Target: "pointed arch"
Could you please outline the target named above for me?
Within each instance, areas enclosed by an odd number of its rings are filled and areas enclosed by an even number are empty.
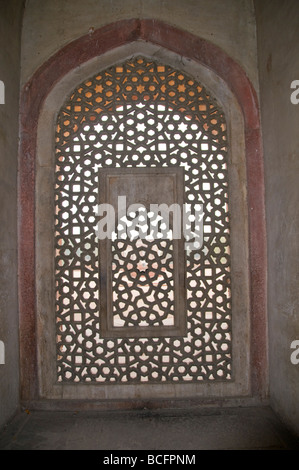
[[[263,159],[258,104],[256,93],[244,71],[236,62],[218,47],[192,34],[156,20],[143,20],[134,19],[121,21],[108,25],[76,40],[61,49],[38,69],[22,90],[20,107],[21,121],[21,131],[19,165],[19,295],[20,321],[21,375],[22,401],[38,399],[38,376],[36,350],[37,333],[36,328],[35,243],[35,172],[38,119],[44,103],[52,88],[72,70],[92,59],[124,45],[137,41],[144,41],[162,47],[205,66],[211,70],[226,82],[239,104],[244,118],[245,145],[247,176],[249,234],[250,295],[251,367],[251,393],[255,396],[264,396],[267,390],[266,293],[266,248],[264,202]]]

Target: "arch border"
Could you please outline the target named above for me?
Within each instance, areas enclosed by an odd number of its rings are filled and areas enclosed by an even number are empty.
[[[47,60],[34,74],[21,91],[20,114],[19,181],[18,180],[19,200],[18,233],[19,237],[19,284],[21,401],[38,400],[38,381],[37,360],[35,259],[35,171],[38,118],[43,104],[50,91],[68,72],[91,59],[117,47],[139,40],[146,41],[198,62],[211,69],[225,81],[235,96],[240,106],[244,117],[248,204],[249,238],[250,296],[251,340],[250,348],[251,354],[251,396],[264,398],[267,394],[267,349],[266,286],[266,233],[265,224],[263,156],[258,102],[255,90],[241,67],[217,46],[192,34],[157,20],[133,19],[120,21],[105,26],[68,44]]]

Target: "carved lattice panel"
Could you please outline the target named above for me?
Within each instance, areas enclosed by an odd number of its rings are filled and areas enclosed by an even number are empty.
[[[102,168],[99,173],[99,198],[102,208],[99,212],[100,220],[98,228],[100,255],[100,316],[102,337],[124,337],[181,336],[186,333],[186,308],[184,243],[182,230],[183,222],[181,215],[183,209],[184,175],[182,168],[133,168]],[[109,230],[104,230],[105,226],[109,226]]]
[[[232,376],[232,363],[230,257],[226,127],[222,110],[205,88],[186,75],[168,66],[140,57],[112,67],[87,80],[77,87],[61,108],[57,121],[55,187],[55,258],[57,353],[57,377],[59,382],[132,383],[162,383],[230,380]],[[101,333],[99,276],[100,266],[96,228],[98,220],[95,209],[98,202],[99,169],[104,168],[183,168],[185,200],[192,214],[198,205],[203,205],[203,245],[197,246],[187,241],[185,261],[186,279],[186,308],[187,330],[183,336],[160,336],[104,338]],[[147,323],[173,321],[172,286],[170,275],[167,289],[170,295],[168,304],[154,318],[147,314]],[[113,308],[115,321],[134,323],[134,316],[121,308],[115,298]],[[111,272],[117,263],[125,263],[124,251],[126,247],[115,240]],[[188,223],[190,233],[196,233],[196,220],[191,216]],[[147,251],[153,255],[160,247],[156,244]],[[172,246],[169,240],[167,248],[171,260]],[[146,260],[140,255],[140,270]]]
[[[173,250],[172,240],[164,240],[150,241],[137,239],[132,241],[115,241],[112,246],[113,256],[112,260],[113,286],[114,297],[113,302],[113,326],[125,327],[174,326],[174,295]],[[122,335],[121,328],[117,334]],[[131,334],[134,335],[134,329]]]

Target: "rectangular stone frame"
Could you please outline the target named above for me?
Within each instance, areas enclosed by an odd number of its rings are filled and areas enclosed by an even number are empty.
[[[234,403],[238,407],[241,399],[249,403],[264,392],[264,349],[260,345],[264,332],[264,316],[259,317],[264,305],[256,269],[252,270],[252,265],[260,267],[259,254],[264,250],[262,230],[248,238],[248,224],[254,225],[264,211],[260,201],[260,194],[256,192],[256,165],[260,168],[261,149],[259,129],[255,119],[257,107],[247,109],[250,99],[241,87],[244,77],[235,64],[224,71],[232,74],[225,78],[231,83],[236,97],[214,71],[206,67],[207,61],[203,60],[204,66],[193,60],[182,63],[181,57],[170,51],[148,43],[137,41],[101,55],[100,65],[103,69],[121,58],[142,51],[178,66],[195,77],[200,77],[202,83],[207,84],[221,100],[227,119],[229,136],[231,144],[229,174],[231,194],[230,198],[232,235],[232,248],[233,310],[237,312],[233,324],[233,341],[234,375],[233,381],[226,383],[169,384],[141,385],[57,384],[56,379],[56,359],[54,317],[53,217],[54,211],[52,196],[53,184],[53,156],[54,126],[57,109],[71,88],[99,69],[98,57],[93,58],[83,67],[78,67],[62,77],[37,110],[37,116],[30,110],[33,100],[29,99],[34,90],[45,90],[33,81],[33,86],[23,87],[22,104],[24,110],[23,127],[28,129],[28,115],[37,134],[31,142],[33,156],[36,160],[36,185],[28,186],[34,172],[26,159],[22,159],[20,187],[23,195],[21,229],[21,274],[27,272],[21,287],[22,377],[22,400],[32,406],[34,399],[38,400],[38,406],[64,406],[68,399],[70,407],[90,407],[93,399],[96,407],[107,408],[117,406],[117,400],[153,400],[185,400],[191,397],[200,402]],[[27,155],[27,136],[21,142],[21,155]],[[28,286],[30,274],[36,284],[36,296]],[[62,70],[54,63],[53,73]],[[33,230],[34,214],[36,218],[35,238]],[[246,169],[248,173],[248,201],[247,196]],[[69,64],[63,56],[62,65]],[[95,56],[94,49],[86,49]],[[36,204],[35,213],[33,207],[34,196]],[[250,292],[254,296],[250,304]],[[35,137],[38,145],[35,151]],[[36,251],[36,260],[32,254]]]
[[[113,295],[112,274],[111,270],[112,260],[112,241],[109,237],[99,240],[99,261],[101,334],[102,338],[110,338],[178,336],[185,336],[187,331],[187,319],[184,240],[183,221],[184,186],[184,173],[182,167],[170,168],[104,168],[99,170],[99,204],[110,204],[115,210],[116,220],[118,215],[118,196],[126,196],[127,206],[140,203],[149,210],[151,204],[166,204],[170,206],[174,203],[179,205],[181,209],[181,239],[173,239],[173,247],[174,265],[173,269],[174,279],[174,325],[154,327],[144,326],[136,327],[113,327],[113,304],[112,299]]]

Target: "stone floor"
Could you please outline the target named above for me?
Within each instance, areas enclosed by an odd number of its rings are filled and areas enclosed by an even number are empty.
[[[18,414],[0,433],[0,450],[113,450],[117,451],[134,450],[152,451],[165,450],[177,451],[200,450],[248,450],[261,449],[270,450],[274,449],[283,450],[299,449],[299,440],[288,432],[269,407],[249,407],[245,408],[220,408],[187,410],[137,411],[100,412],[96,411],[69,412],[63,411],[24,411]]]

